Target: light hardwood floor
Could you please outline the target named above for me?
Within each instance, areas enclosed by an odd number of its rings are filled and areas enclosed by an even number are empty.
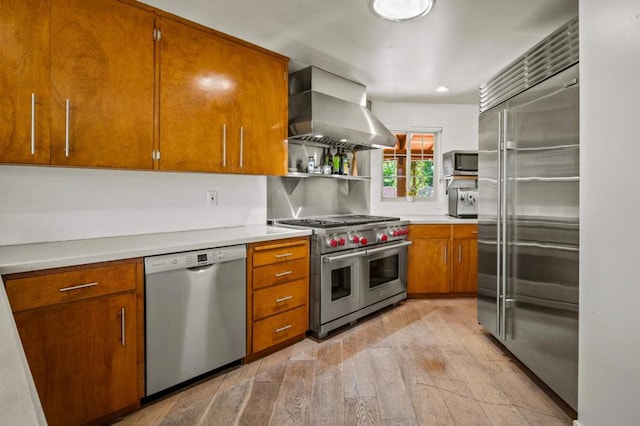
[[[274,354],[208,380],[172,396],[149,405],[119,421],[120,425],[416,425],[571,425],[571,418],[559,404],[550,396],[476,323],[476,299],[409,300],[331,336],[320,343],[307,339]]]

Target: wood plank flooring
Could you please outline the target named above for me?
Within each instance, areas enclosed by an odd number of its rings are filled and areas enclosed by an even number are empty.
[[[306,339],[279,352],[193,386],[179,393],[153,403],[118,421],[119,425],[461,425],[572,425],[566,406],[539,386],[536,380],[477,324],[475,298],[460,299],[408,300],[394,308],[388,309],[320,342]]]

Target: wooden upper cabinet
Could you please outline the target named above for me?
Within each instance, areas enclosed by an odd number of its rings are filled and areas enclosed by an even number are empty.
[[[51,78],[53,102],[51,116],[51,163],[57,165],[143,169],[152,169],[154,76],[154,42],[153,37],[155,14],[116,0],[87,1],[83,0],[51,0]]]
[[[51,99],[49,84],[50,51],[49,46],[49,0],[1,0],[0,5],[0,163],[49,164],[50,105]]]
[[[235,93],[234,80],[229,77],[230,69],[227,60],[233,47],[227,41],[219,39],[206,32],[172,20],[162,19],[162,30],[160,64],[161,73],[160,82],[160,138],[159,147],[161,155],[158,167],[163,170],[217,172],[231,172],[231,115]]]
[[[237,87],[236,108],[239,114],[234,116],[236,120],[234,137],[240,137],[238,129],[241,129],[242,143],[239,143],[238,154],[242,157],[233,162],[238,173],[244,173],[274,175],[285,175],[287,171],[287,95],[287,65],[286,61],[276,59],[264,53],[236,44],[229,62],[236,74]]]
[[[163,19],[161,25],[162,30],[160,64],[160,132],[159,145],[160,155],[159,168],[163,170],[180,170],[231,173],[260,174],[286,174],[287,100],[286,59],[269,55],[203,29],[169,19]]]

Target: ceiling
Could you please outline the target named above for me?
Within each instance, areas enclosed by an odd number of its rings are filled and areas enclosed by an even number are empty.
[[[420,20],[400,23],[385,21],[374,17],[369,11],[365,0],[143,0],[148,4],[285,55],[291,59],[290,71],[313,65],[366,85],[369,99],[406,102],[478,104],[478,86],[579,12],[577,0],[437,0],[432,12]],[[442,84],[452,89],[446,94],[435,93],[434,89]]]

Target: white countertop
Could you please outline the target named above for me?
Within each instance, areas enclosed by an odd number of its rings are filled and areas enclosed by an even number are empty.
[[[249,226],[115,237],[7,246],[0,247],[0,274],[7,274],[99,262],[239,244],[243,244],[311,235],[311,231],[280,228],[263,225]],[[1,277],[0,278],[0,368],[0,425],[42,425],[46,423],[21,344]]]
[[[450,216],[446,215],[412,215],[410,216],[402,216],[401,219],[404,220],[408,220],[412,224],[478,224],[478,218],[468,219],[463,219]]]
[[[0,275],[99,262],[218,247],[310,235],[312,231],[281,228],[263,225],[184,231],[165,233],[137,235],[56,242],[5,246],[0,247]]]

